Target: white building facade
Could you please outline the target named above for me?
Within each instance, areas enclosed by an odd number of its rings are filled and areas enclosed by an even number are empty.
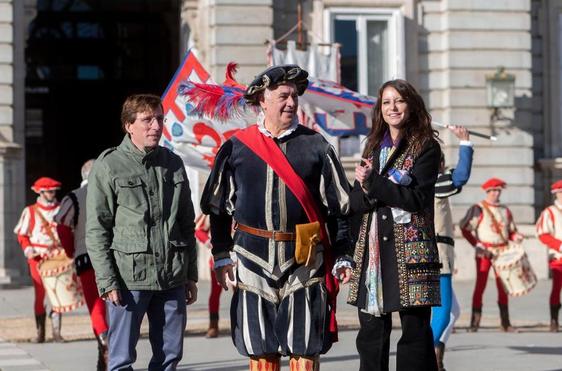
[[[306,42],[341,43],[341,72],[343,84],[364,94],[376,95],[380,83],[393,78],[405,78],[418,87],[435,121],[464,125],[473,130],[498,136],[497,143],[474,137],[475,157],[471,179],[461,194],[452,198],[454,217],[457,222],[469,206],[485,197],[479,185],[492,176],[507,180],[508,186],[501,199],[510,207],[521,230],[527,237],[525,246],[540,279],[548,276],[546,250],[534,236],[534,222],[537,215],[551,200],[547,190],[551,181],[562,178],[562,91],[562,0],[440,0],[302,0],[302,15]],[[195,47],[202,63],[219,82],[229,61],[239,62],[238,80],[246,84],[267,65],[267,40],[280,38],[297,23],[298,1],[248,0],[178,0],[178,12],[180,55],[189,47]],[[24,137],[23,66],[24,33],[20,31],[27,26],[22,1],[0,1],[0,20],[0,131],[8,149],[0,151],[0,180],[4,197],[0,207],[0,227],[0,282],[14,280],[23,260],[11,231],[19,208],[23,205]],[[494,73],[501,66],[515,77],[515,103],[513,108],[501,109],[498,116],[488,106],[486,94],[486,76]],[[474,279],[473,251],[458,233],[457,242],[457,279]],[[340,152],[348,166],[352,167],[360,138],[345,138],[340,143]],[[445,131],[441,131],[447,162],[454,165],[458,148],[455,140]],[[26,0],[27,7],[33,7],[33,1]],[[14,271],[7,271],[9,266],[19,267]],[[295,41],[296,33],[287,37]]]

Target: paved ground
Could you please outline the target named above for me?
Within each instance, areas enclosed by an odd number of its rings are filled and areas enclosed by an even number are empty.
[[[553,334],[546,331],[548,320],[548,298],[551,281],[541,281],[535,290],[525,297],[511,299],[512,322],[523,330],[518,334],[503,334],[496,329],[499,323],[494,284],[490,280],[484,303],[483,329],[477,333],[468,333],[464,330],[469,321],[472,283],[454,283],[463,313],[457,324],[457,331],[450,339],[446,356],[447,370],[562,370],[562,333]],[[91,336],[87,316],[84,308],[65,316],[63,321],[63,335],[68,339],[80,339],[61,344],[49,343],[37,345],[22,340],[30,338],[33,331],[33,322],[31,316],[33,293],[30,288],[8,290],[0,290],[0,338],[18,341],[14,343],[0,343],[0,371],[73,370],[95,370],[96,344]],[[224,296],[221,314],[222,319],[223,336],[218,339],[206,339],[201,335],[207,325],[206,301],[208,293],[208,284],[201,283],[199,302],[188,309],[188,329],[185,341],[184,359],[178,369],[195,371],[204,370],[247,370],[247,361],[237,354],[226,332],[228,327],[227,312],[229,293]],[[323,359],[322,371],[358,370],[358,358],[355,347],[355,339],[357,326],[355,309],[345,304],[345,297],[341,294],[338,318],[343,329],[339,341]],[[135,369],[145,370],[151,354],[147,338],[142,338],[138,346],[138,359]],[[400,335],[399,322],[395,320],[391,353],[391,370],[395,367],[396,342]]]

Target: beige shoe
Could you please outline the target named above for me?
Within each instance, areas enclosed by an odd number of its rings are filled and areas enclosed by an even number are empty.
[[[207,331],[206,338],[217,338],[219,334],[218,319],[211,319],[210,322],[209,327]]]

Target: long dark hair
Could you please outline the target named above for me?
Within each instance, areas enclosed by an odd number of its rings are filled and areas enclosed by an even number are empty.
[[[373,109],[372,118],[372,127],[370,132],[367,137],[367,142],[362,156],[368,157],[381,143],[385,134],[388,129],[388,124],[384,121],[381,108],[383,91],[388,87],[394,88],[407,103],[407,109],[401,131],[402,135],[401,139],[413,144],[416,147],[413,152],[418,152],[427,141],[438,136],[438,132],[432,129],[431,124],[432,119],[425,106],[423,99],[414,87],[407,81],[400,79],[386,81],[380,88],[377,97],[377,101]]]

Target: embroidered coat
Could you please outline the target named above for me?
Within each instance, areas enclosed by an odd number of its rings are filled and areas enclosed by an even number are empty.
[[[353,235],[357,236],[354,259],[356,265],[351,279],[348,303],[365,309],[367,288],[365,283],[369,251],[368,240],[369,228],[374,211],[376,211],[380,248],[383,294],[383,308],[385,313],[415,307],[440,305],[439,271],[440,267],[438,250],[436,245],[434,227],[434,188],[437,177],[440,158],[440,147],[436,140],[431,140],[418,150],[410,143],[402,140],[379,175],[379,149],[373,153],[373,171],[367,181],[368,193],[364,192],[356,181],[350,199],[353,216],[352,227]],[[413,181],[407,186],[395,184],[384,175],[392,168],[408,171]],[[403,224],[395,223],[391,208],[399,208],[411,213],[410,221]]]

